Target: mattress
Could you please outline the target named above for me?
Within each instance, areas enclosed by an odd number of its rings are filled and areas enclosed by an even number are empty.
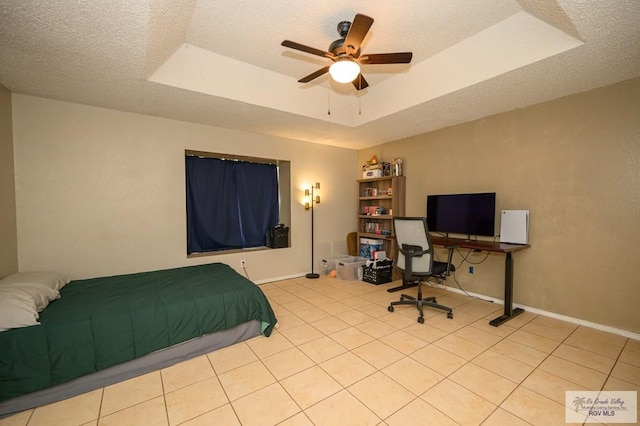
[[[211,264],[142,273],[73,281],[61,290],[61,298],[52,302],[40,315],[41,325],[10,330],[0,333],[0,402],[56,386],[202,336],[231,329],[248,321],[258,321],[261,334],[269,336],[276,323],[275,315],[260,288],[224,263]]]

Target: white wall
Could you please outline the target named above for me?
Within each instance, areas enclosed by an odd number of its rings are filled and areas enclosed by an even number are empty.
[[[213,262],[224,262],[239,270],[240,259],[247,259],[249,277],[255,281],[263,281],[307,273],[311,268],[310,217],[301,204],[305,184],[320,180],[322,201],[315,211],[317,258],[327,254],[331,247],[342,247],[348,233],[356,228],[356,151],[129,113],[13,94],[13,121],[19,270],[56,270],[75,278],[102,276]],[[220,255],[190,259],[186,258],[184,156],[186,149],[291,160],[292,192],[291,248]]]

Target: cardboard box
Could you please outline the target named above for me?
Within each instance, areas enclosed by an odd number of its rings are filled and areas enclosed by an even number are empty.
[[[382,177],[382,175],[383,171],[381,169],[377,169],[375,170],[369,170],[363,171],[363,179],[374,178]]]
[[[373,253],[377,251],[383,250],[383,245],[384,241],[380,239],[360,238],[360,257],[371,260],[373,260]]]
[[[362,166],[363,171],[378,170],[378,169],[383,170],[383,164],[379,163],[375,163],[377,164],[366,164]]]

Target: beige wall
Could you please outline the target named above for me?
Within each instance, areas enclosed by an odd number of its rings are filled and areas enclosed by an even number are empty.
[[[515,253],[515,302],[555,313],[635,332],[640,332],[640,204],[640,78],[626,82],[407,139],[392,142],[358,152],[359,165],[376,153],[381,159],[404,158],[407,181],[407,215],[424,215],[426,194],[491,191],[497,192],[497,209],[530,209],[530,249]],[[455,275],[465,290],[503,299],[504,256],[490,255],[483,264],[475,266],[475,274],[469,274],[467,263]],[[470,260],[481,261],[486,253],[471,253]],[[456,256],[455,265],[462,259]]]
[[[346,234],[356,228],[355,207],[356,151],[110,110],[14,94],[13,103],[18,241],[20,270],[53,269],[77,278],[109,275],[220,261],[239,269],[241,259],[247,259],[249,278],[260,281],[306,273],[311,269],[310,214],[301,206],[304,184],[320,181],[322,201],[315,211],[317,258],[346,246]],[[186,259],[184,155],[187,149],[291,160],[292,192],[291,232],[292,248],[256,251],[191,259]]]
[[[15,198],[14,181],[13,146],[11,102],[11,93],[0,84],[0,278],[18,271]]]

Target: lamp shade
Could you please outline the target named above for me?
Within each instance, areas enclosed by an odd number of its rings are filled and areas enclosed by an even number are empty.
[[[329,72],[331,76],[336,82],[343,83],[348,83],[353,81],[358,76],[360,72],[360,68],[359,64],[350,59],[346,58],[333,63],[330,67]]]

